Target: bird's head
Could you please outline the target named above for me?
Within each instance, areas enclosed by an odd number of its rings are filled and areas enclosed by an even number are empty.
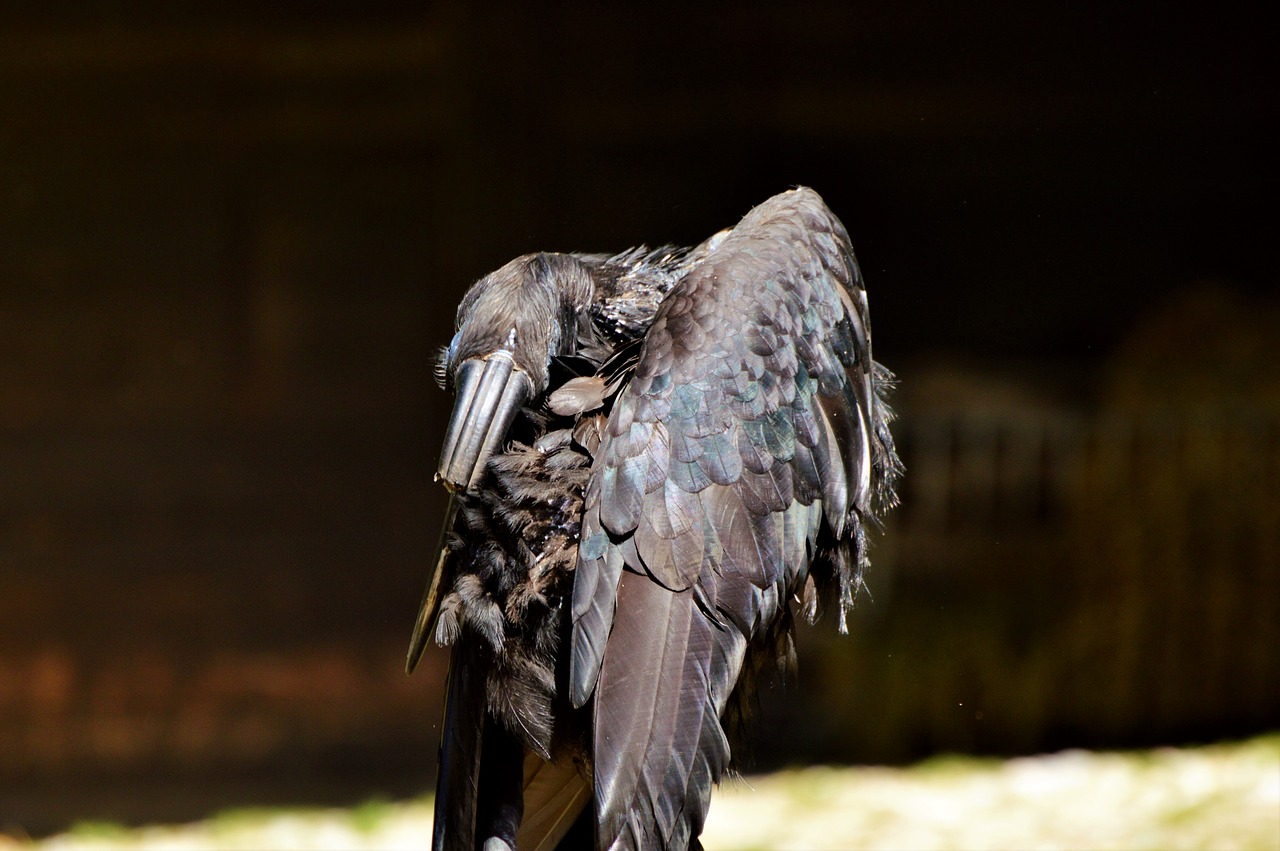
[[[440,374],[447,388],[453,388],[456,399],[436,476],[451,490],[471,491],[479,480],[489,458],[503,440],[520,408],[546,392],[552,357],[574,354],[580,322],[586,322],[585,311],[593,297],[594,287],[589,268],[577,258],[564,254],[537,254],[520,257],[475,283],[459,304],[455,335],[440,360]]]

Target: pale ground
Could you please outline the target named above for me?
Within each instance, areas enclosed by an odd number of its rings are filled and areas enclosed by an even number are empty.
[[[1270,736],[1239,744],[1115,754],[1076,751],[1000,762],[955,758],[935,759],[910,768],[811,768],[731,781],[716,795],[703,839],[707,849],[1228,849],[1280,849],[1280,736]],[[401,803],[374,802],[349,810],[237,810],[195,824],[127,829],[112,825],[86,824],[38,843],[23,843],[0,836],[0,849],[147,849],[165,851],[243,849],[423,849],[429,842],[431,814],[429,800]]]

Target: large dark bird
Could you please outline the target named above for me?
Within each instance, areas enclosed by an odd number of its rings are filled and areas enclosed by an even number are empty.
[[[437,475],[451,492],[441,553],[410,644],[411,671],[429,635],[452,648],[435,810],[434,849],[539,849],[574,844],[598,849],[697,846],[712,790],[731,762],[730,743],[763,666],[794,661],[792,602],[812,621],[823,607],[835,607],[841,628],[867,562],[866,530],[890,504],[900,467],[887,425],[892,416],[882,399],[891,376],[872,360],[867,297],[846,231],[815,192],[802,188],[770,198],[729,229],[688,250],[634,250],[616,256],[536,254],[517,259],[474,284],[458,308],[456,334],[441,359],[441,379],[457,396]]]

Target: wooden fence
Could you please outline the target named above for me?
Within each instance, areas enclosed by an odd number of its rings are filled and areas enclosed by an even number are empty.
[[[824,655],[823,669],[801,679],[801,688],[816,695],[827,721],[813,730],[811,756],[831,758],[834,740],[841,755],[857,759],[903,759],[936,751],[1023,752],[1067,746],[1124,746],[1222,737],[1275,727],[1280,715],[1280,487],[1280,419],[1257,410],[1132,416],[1016,417],[964,413],[906,420],[897,431],[907,470],[901,505],[873,556],[869,595],[852,618],[854,642],[841,641],[820,627],[805,636]]]

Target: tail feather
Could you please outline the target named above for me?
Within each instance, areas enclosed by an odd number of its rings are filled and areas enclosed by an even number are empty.
[[[518,847],[517,836],[523,817],[524,808],[523,789],[523,765],[526,749],[518,739],[488,716],[483,734],[475,828],[476,846],[486,849],[513,851]]]
[[[433,851],[472,851],[474,843],[475,818],[480,766],[480,744],[485,715],[483,694],[478,677],[466,675],[468,642],[459,642],[453,649],[446,689],[446,702],[440,750],[432,845]]]
[[[556,848],[591,800],[591,786],[574,762],[549,763],[532,752],[528,752],[524,761],[524,815],[517,838],[517,846],[524,851],[545,851]]]

